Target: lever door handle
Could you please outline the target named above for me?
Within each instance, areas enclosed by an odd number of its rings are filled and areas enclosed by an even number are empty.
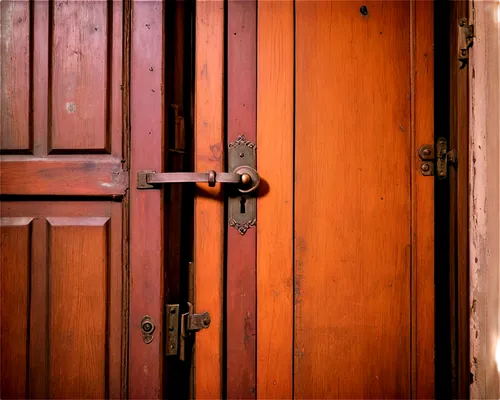
[[[260,181],[260,177],[256,170],[248,166],[239,166],[232,173],[222,172],[216,172],[212,170],[202,173],[177,172],[173,173],[159,173],[149,170],[138,171],[137,176],[137,189],[151,189],[156,188],[160,184],[185,183],[207,183],[212,188],[216,183],[235,184],[241,193],[249,193],[255,191],[259,185]]]

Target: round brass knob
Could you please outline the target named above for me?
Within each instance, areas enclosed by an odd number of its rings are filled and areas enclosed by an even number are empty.
[[[246,166],[240,166],[235,169],[234,172],[240,175],[240,184],[238,188],[240,193],[250,193],[256,190],[259,185],[260,181],[260,177],[256,170],[250,167]]]
[[[243,173],[241,176],[241,182],[243,185],[247,185],[251,183],[252,180],[250,175],[247,173]]]

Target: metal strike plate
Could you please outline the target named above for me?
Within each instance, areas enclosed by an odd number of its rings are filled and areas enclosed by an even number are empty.
[[[240,190],[235,190],[231,187],[228,194],[228,222],[230,226],[238,230],[241,235],[245,234],[247,230],[256,225],[256,191],[252,191],[248,193],[244,193]],[[256,144],[250,141],[243,135],[239,135],[235,141],[229,144],[228,149],[228,171],[235,171],[240,168],[249,168],[248,173],[251,174],[256,168]]]
[[[167,333],[167,337],[166,348],[165,352],[167,356],[174,355],[178,355],[179,337],[179,304],[168,304],[166,307]]]

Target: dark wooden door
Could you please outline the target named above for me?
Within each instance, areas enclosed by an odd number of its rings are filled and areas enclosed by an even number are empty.
[[[1,1],[1,157],[0,161],[1,309],[1,398],[148,398],[161,397],[161,321],[162,297],[161,192],[139,194],[129,186],[130,168],[162,168],[162,108],[163,10],[161,2],[81,1]],[[152,341],[144,340],[141,330],[141,319],[149,315],[156,327]]]

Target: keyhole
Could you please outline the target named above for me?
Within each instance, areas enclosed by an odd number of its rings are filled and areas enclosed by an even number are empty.
[[[246,204],[246,199],[245,197],[241,197],[240,202],[240,212],[241,214],[245,214],[246,213],[246,209],[245,202]]]

